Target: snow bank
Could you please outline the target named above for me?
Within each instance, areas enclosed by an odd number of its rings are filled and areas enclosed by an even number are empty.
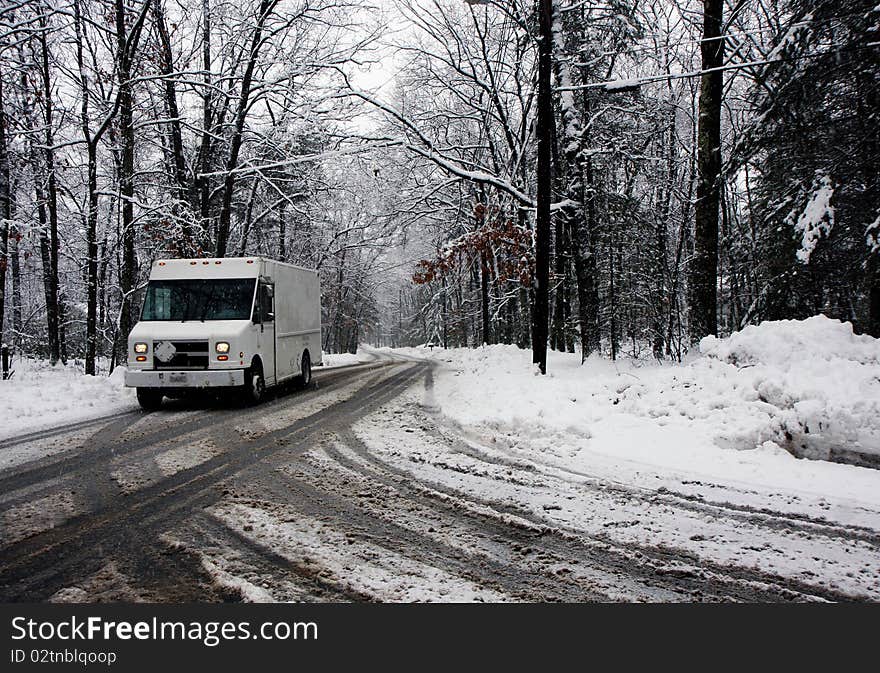
[[[330,368],[346,366],[364,363],[373,361],[375,358],[360,348],[356,354],[346,353],[340,353],[334,354],[322,353],[323,368]]]
[[[724,339],[704,338],[697,353],[681,364],[591,358],[581,367],[578,355],[550,352],[547,377],[539,376],[531,364],[531,354],[510,345],[443,351],[433,356],[448,365],[438,373],[427,403],[484,440],[573,469],[594,473],[600,463],[613,475],[625,469],[657,474],[657,468],[668,468],[680,473],[828,493],[846,493],[872,501],[878,484],[877,472],[847,465],[796,461],[791,454],[813,458],[841,457],[843,450],[862,456],[880,455],[880,340],[852,334],[851,325],[820,316],[801,321],[767,322]]]
[[[853,334],[852,325],[816,315],[806,320],[769,322],[749,327],[725,339],[706,337],[700,344],[700,351],[708,360],[702,364],[707,370],[716,372],[733,384],[736,394],[732,401],[741,409],[739,415],[752,414],[759,422],[733,448],[754,448],[748,444],[771,441],[799,456],[827,459],[840,451],[856,451],[863,454],[880,455],[880,341],[869,336]]]
[[[19,360],[14,363],[15,375],[9,380],[0,382],[0,438],[6,438],[70,422],[79,421],[124,411],[136,410],[138,406],[133,390],[124,388],[124,367],[117,367],[111,376],[85,376],[80,366],[68,365],[51,366],[47,361]]]

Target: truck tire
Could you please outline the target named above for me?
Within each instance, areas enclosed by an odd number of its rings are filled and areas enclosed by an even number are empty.
[[[136,393],[138,402],[142,409],[147,412],[158,411],[161,407],[163,398],[163,394],[160,389],[152,388],[138,387]]]
[[[249,404],[255,405],[260,403],[265,395],[265,382],[261,365],[256,362],[252,367],[245,371],[245,385],[244,385],[246,401]]]
[[[301,366],[301,373],[297,380],[298,386],[303,389],[307,388],[312,383],[312,372],[309,352],[305,352],[302,357]]]

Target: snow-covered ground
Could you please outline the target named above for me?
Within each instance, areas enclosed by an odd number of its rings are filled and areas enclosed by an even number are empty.
[[[327,369],[359,364],[370,362],[375,360],[374,356],[370,354],[369,350],[362,348],[355,354],[347,353],[340,353],[332,354],[322,353],[323,368]]]
[[[812,472],[863,472],[793,460],[792,455],[814,458],[838,457],[841,452],[859,453],[867,461],[880,454],[880,340],[853,334],[851,325],[818,316],[802,321],[770,322],[748,328],[726,339],[706,338],[683,364],[591,357],[583,366],[576,354],[549,352],[548,376],[540,376],[530,362],[532,353],[510,346],[427,352],[422,349],[407,350],[441,363],[430,403],[463,427],[488,434],[512,447],[554,456],[571,468],[592,463],[594,454],[662,467],[751,480],[788,478],[766,472],[789,474],[796,486]]]
[[[108,454],[29,501],[14,502],[0,518],[0,528],[11,541],[51,528],[99,503],[116,489],[127,495],[187,470],[206,481],[213,471],[200,468],[225,453],[246,467],[224,487],[224,497],[165,540],[193,553],[216,584],[252,600],[372,600],[395,601],[614,600],[637,601],[724,600],[880,600],[880,470],[830,460],[857,459],[868,465],[877,457],[880,422],[880,340],[854,335],[849,325],[818,317],[803,321],[766,323],[724,339],[707,338],[682,364],[593,358],[582,366],[577,355],[551,353],[547,377],[536,373],[529,353],[508,345],[454,350],[363,348],[356,360],[391,363],[331,377],[333,384],[225,417],[190,409],[152,416],[126,416],[103,433]],[[95,382],[77,373],[36,369],[16,385],[68,386],[68,396],[92,395]],[[75,428],[60,442],[23,442],[49,451],[88,445],[95,428]],[[38,390],[3,400],[34,412]],[[116,455],[112,441],[141,446]],[[0,461],[12,459],[21,446],[0,451]],[[410,360],[429,360],[433,367],[407,367]],[[356,358],[346,356],[332,365],[353,364]]]
[[[82,373],[82,365],[72,364],[51,366],[48,362],[24,359],[15,361],[15,374],[10,380],[0,382],[0,439],[9,438],[63,424],[96,418],[116,413],[138,409],[134,390],[124,388],[124,367],[117,367],[111,376],[102,375],[87,376]]]
[[[394,404],[356,424],[355,433],[378,458],[412,475],[414,481],[470,502],[480,502],[506,516],[517,512],[546,525],[624,545],[641,544],[681,550],[704,563],[731,564],[878,600],[880,596],[876,542],[880,528],[880,470],[820,460],[850,450],[871,458],[880,447],[880,340],[853,334],[850,325],[822,317],[762,324],[725,339],[708,338],[682,364],[592,358],[582,366],[577,355],[550,353],[547,376],[539,376],[531,365],[531,353],[507,345],[442,351],[406,348],[402,354],[430,358],[438,364],[424,390],[413,389]]]
[[[127,411],[139,409],[134,391],[124,386],[124,367],[117,367],[111,375],[86,376],[82,372],[82,363],[52,366],[46,361],[23,359],[14,362],[15,375],[9,380],[0,382],[0,440],[69,423],[87,420]],[[375,361],[375,356],[362,349],[356,354],[323,354],[324,369]]]

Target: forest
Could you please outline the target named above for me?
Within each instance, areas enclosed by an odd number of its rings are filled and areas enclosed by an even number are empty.
[[[90,375],[124,364],[127,335],[138,318],[142,292],[153,261],[164,258],[261,255],[320,270],[323,293],[323,342],[326,353],[354,351],[360,341],[384,346],[514,344],[530,349],[543,372],[547,350],[678,360],[705,335],[726,335],[758,322],[819,315],[852,322],[856,331],[880,337],[880,4],[864,0],[322,0],[0,0],[0,337],[21,354],[80,365]]]

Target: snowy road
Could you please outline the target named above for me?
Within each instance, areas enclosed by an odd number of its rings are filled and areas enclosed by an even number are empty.
[[[0,451],[31,448],[45,457],[0,471],[0,597],[1,601],[416,601],[682,601],[705,600],[765,601],[874,599],[879,596],[880,533],[870,527],[738,504],[722,497],[712,501],[662,489],[634,488],[587,475],[567,474],[481,446],[446,423],[430,404],[435,370],[428,362],[387,354],[378,362],[320,372],[312,390],[286,394],[258,407],[246,410],[178,405],[154,414],[128,413],[0,442]],[[737,547],[741,554],[713,552],[712,546]],[[827,581],[823,568],[834,568],[835,582]]]

